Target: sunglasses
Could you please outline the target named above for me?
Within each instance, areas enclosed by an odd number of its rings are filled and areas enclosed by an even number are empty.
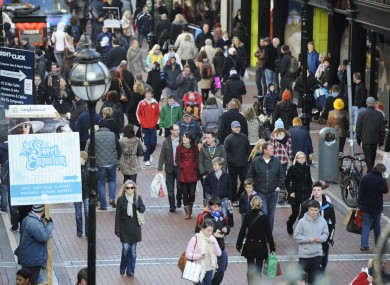
[[[27,128],[25,129],[30,128],[32,127],[31,124],[23,124],[17,127],[20,129]]]
[[[127,186],[126,188],[127,190],[131,189],[135,189],[135,187],[133,186]]]

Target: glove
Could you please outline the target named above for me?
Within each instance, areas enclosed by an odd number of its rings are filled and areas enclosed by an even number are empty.
[[[240,252],[241,252],[241,248],[243,247],[237,244],[236,247],[237,251]]]
[[[327,241],[332,245],[333,247],[334,245],[334,240],[332,239]]]
[[[45,219],[47,223],[53,222],[52,218],[48,219]]]
[[[118,237],[120,237],[120,233],[119,232],[115,232],[115,235]]]

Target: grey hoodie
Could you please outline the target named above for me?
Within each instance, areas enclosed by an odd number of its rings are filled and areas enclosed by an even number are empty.
[[[297,240],[299,248],[298,256],[301,258],[310,258],[318,256],[322,256],[323,251],[322,248],[322,243],[328,239],[329,233],[328,227],[325,219],[318,215],[317,219],[313,220],[307,211],[303,217],[303,218],[299,220],[294,232],[294,238]],[[309,240],[314,237],[320,237],[321,242],[311,243]]]

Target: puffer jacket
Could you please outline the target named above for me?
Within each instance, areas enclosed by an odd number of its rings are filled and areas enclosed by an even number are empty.
[[[293,102],[289,101],[282,101],[277,104],[275,109],[273,118],[275,118],[275,122],[278,118],[281,118],[284,124],[284,128],[287,130],[288,128],[292,126],[292,122],[295,117],[298,117],[297,108],[297,107]]]
[[[117,161],[121,156],[122,150],[118,140],[115,134],[107,128],[103,127],[97,131],[95,135],[96,141],[96,165],[99,166],[112,165],[116,165]]]
[[[285,177],[283,169],[281,164],[279,160],[275,157],[271,157],[270,161],[267,164],[262,156],[257,156],[251,164],[246,178],[252,178],[254,183],[254,188],[257,193],[267,194],[272,193],[279,187],[280,189],[284,189],[284,181]]]
[[[47,246],[47,242],[50,238],[52,234],[54,227],[54,223],[51,221],[45,225],[44,219],[38,217],[34,213],[30,212],[27,217],[23,221],[21,226],[20,237],[20,243],[18,247],[15,251],[15,255],[18,257],[18,264],[25,266],[42,266],[46,264],[48,256]]]

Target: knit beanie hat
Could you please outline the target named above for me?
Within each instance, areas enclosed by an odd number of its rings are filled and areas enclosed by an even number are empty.
[[[284,128],[284,124],[282,120],[280,119],[282,118],[278,118],[278,119],[275,123],[275,129],[282,129]]]
[[[285,90],[282,94],[282,100],[285,101],[291,101],[292,99],[292,95],[290,91],[289,90]]]
[[[38,204],[40,205],[33,205],[32,210],[37,213],[42,212],[44,211],[45,207],[43,204]]]
[[[339,98],[335,100],[333,104],[334,109],[337,110],[342,110],[344,107],[344,103],[342,99]]]

